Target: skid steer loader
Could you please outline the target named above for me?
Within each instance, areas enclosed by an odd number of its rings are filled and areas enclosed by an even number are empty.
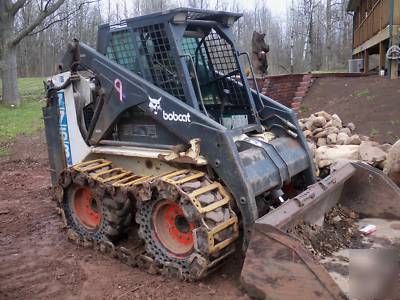
[[[236,49],[231,26],[242,16],[234,13],[181,8],[126,20],[117,25],[100,25],[96,50],[76,40],[69,45],[57,74],[47,80],[47,106],[43,109],[52,179],[60,212],[68,230],[68,236],[78,244],[105,252],[130,265],[188,280],[201,279],[221,265],[235,251],[247,251],[242,276],[243,285],[253,297],[283,298],[301,292],[304,299],[311,299],[316,295],[329,299],[342,298],[344,294],[318,261],[287,233],[288,228],[301,221],[315,222],[339,202],[358,210],[366,216],[400,218],[400,190],[378,171],[360,164],[347,164],[322,181],[317,182],[312,158],[294,113],[286,107],[260,94],[255,80],[246,78],[243,67],[249,55]],[[250,81],[254,81],[254,89],[250,89]]]

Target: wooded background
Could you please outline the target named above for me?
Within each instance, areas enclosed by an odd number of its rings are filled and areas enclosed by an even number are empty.
[[[297,72],[346,69],[347,61],[351,56],[352,36],[352,17],[346,11],[348,0],[288,0],[287,12],[278,16],[270,11],[266,1],[255,1],[254,7],[244,6],[240,0],[183,0],[179,1],[167,0],[97,0],[87,1],[65,0],[56,12],[51,15],[25,37],[21,41],[17,46],[18,77],[46,76],[53,74],[66,45],[71,39],[76,38],[95,47],[97,32],[97,26],[102,23],[114,23],[120,20],[153,12],[178,7],[191,7],[215,10],[223,10],[243,13],[243,17],[234,25],[234,30],[240,51],[251,51],[251,38],[253,30],[266,33],[266,40],[270,47],[269,59],[270,69],[270,74],[277,74]],[[27,0],[15,15],[14,34],[17,34],[32,23],[43,10],[43,3],[49,4],[53,1]],[[15,3],[22,1],[0,0]]]

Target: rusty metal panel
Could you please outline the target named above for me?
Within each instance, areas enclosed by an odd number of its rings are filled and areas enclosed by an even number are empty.
[[[241,276],[241,281],[244,287],[251,297],[262,299],[296,299],[300,300],[319,299],[346,299],[344,294],[329,275],[321,264],[302,246],[300,242],[274,227],[266,224],[256,224],[254,229],[249,247],[246,256]]]
[[[388,177],[381,171],[366,164],[362,163],[354,163],[353,165],[356,169],[355,174],[346,183],[343,190],[342,198],[340,202],[343,205],[357,212],[363,217],[377,218],[394,219],[400,219],[400,188]]]
[[[337,170],[333,170],[330,176],[311,186],[305,191],[259,219],[255,223],[241,276],[242,283],[250,296],[261,299],[347,299],[344,294],[330,276],[328,272],[306,248],[295,238],[287,234],[286,231],[301,222],[314,223],[323,218],[325,214],[338,204],[355,211],[364,217],[400,219],[400,189],[385,175],[381,171],[362,163],[353,163],[340,166]]]
[[[339,202],[341,197],[343,188],[346,181],[349,180],[356,170],[354,166],[349,163],[342,168],[334,173],[330,176],[309,187],[306,191],[287,201],[281,206],[255,221],[256,223],[267,224],[283,229],[287,229],[301,221],[305,221],[311,223],[315,223],[326,213]]]

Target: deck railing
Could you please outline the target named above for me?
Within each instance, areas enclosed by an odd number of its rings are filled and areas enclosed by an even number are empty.
[[[363,19],[359,26],[354,30],[354,48],[359,46],[374,36],[389,25],[390,7],[390,0],[379,0],[368,13],[367,17]]]

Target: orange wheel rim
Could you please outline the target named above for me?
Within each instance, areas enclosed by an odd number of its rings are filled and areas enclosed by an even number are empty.
[[[99,212],[100,208],[96,200],[92,196],[91,190],[87,187],[81,187],[76,190],[74,197],[74,207],[76,216],[82,225],[88,229],[92,230],[98,228],[101,221],[101,217]]]
[[[156,207],[153,213],[153,217],[152,218],[154,230],[159,241],[167,250],[178,256],[182,256],[193,251],[193,236],[192,231],[195,227],[194,224],[189,222],[184,215],[182,208],[177,203],[167,200],[165,200]]]

